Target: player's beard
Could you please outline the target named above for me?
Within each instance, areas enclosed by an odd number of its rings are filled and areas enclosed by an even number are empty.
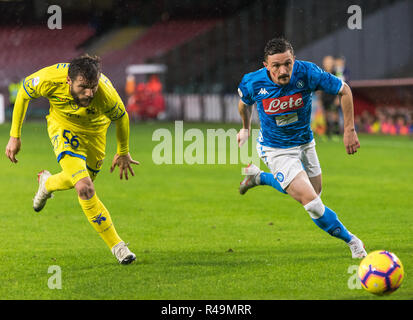
[[[78,95],[72,90],[72,87],[70,87],[70,92],[76,104],[81,107],[88,107],[92,101],[93,100],[93,96],[92,98],[80,99]]]

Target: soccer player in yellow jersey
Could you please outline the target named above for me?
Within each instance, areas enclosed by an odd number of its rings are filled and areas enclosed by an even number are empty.
[[[128,264],[134,261],[136,257],[122,240],[117,233],[108,211],[96,194],[93,182],[101,168],[105,155],[106,131],[112,120],[116,125],[117,151],[110,169],[112,173],[117,165],[120,170],[120,180],[124,177],[128,180],[128,171],[134,176],[134,172],[130,164],[140,164],[131,158],[129,151],[129,118],[121,99],[108,78],[101,73],[100,58],[86,55],[74,59],[70,63],[61,63],[44,68],[25,78],[17,96],[14,108],[9,142],[6,147],[6,155],[13,163],[17,163],[16,155],[21,147],[21,130],[26,111],[30,100],[40,97],[46,97],[50,103],[49,113],[46,117],[49,136],[58,162],[62,168],[61,172],[53,175],[45,169],[38,174],[39,188],[33,200],[33,209],[38,212],[43,209],[47,200],[51,197],[53,192],[75,188],[77,192],[80,205],[89,221],[105,242],[117,259],[122,264]]]

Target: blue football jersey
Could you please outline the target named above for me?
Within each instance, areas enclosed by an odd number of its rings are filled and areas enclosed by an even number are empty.
[[[313,63],[305,61],[296,60],[293,67],[293,71],[289,83],[283,86],[277,84],[272,81],[266,67],[251,73],[246,74],[239,85],[238,92],[243,102],[248,105],[252,105],[256,103],[261,126],[260,133],[257,141],[265,146],[277,148],[288,148],[298,146],[310,142],[313,138],[311,127],[312,95],[314,91],[322,90],[330,94],[337,95],[341,88],[342,84],[342,80],[335,76],[323,70]]]

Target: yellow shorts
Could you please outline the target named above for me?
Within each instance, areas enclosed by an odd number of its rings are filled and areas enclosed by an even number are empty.
[[[48,132],[58,163],[66,155],[79,158],[85,160],[86,167],[91,178],[94,179],[100,170],[104,160],[105,156],[106,136],[106,132],[94,135],[78,132],[53,119],[54,118],[47,117],[47,124]]]

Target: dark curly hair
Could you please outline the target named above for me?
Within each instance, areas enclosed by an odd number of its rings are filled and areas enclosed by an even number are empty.
[[[270,40],[269,40],[266,45],[264,49],[264,61],[267,61],[267,56],[279,53],[283,53],[289,50],[294,57],[294,50],[290,42],[283,38],[274,38]]]
[[[87,83],[91,83],[96,82],[100,75],[101,71],[101,59],[97,56],[92,56],[85,54],[81,56],[73,59],[70,63],[68,71],[68,75],[72,81],[76,79],[79,75],[85,79]]]

